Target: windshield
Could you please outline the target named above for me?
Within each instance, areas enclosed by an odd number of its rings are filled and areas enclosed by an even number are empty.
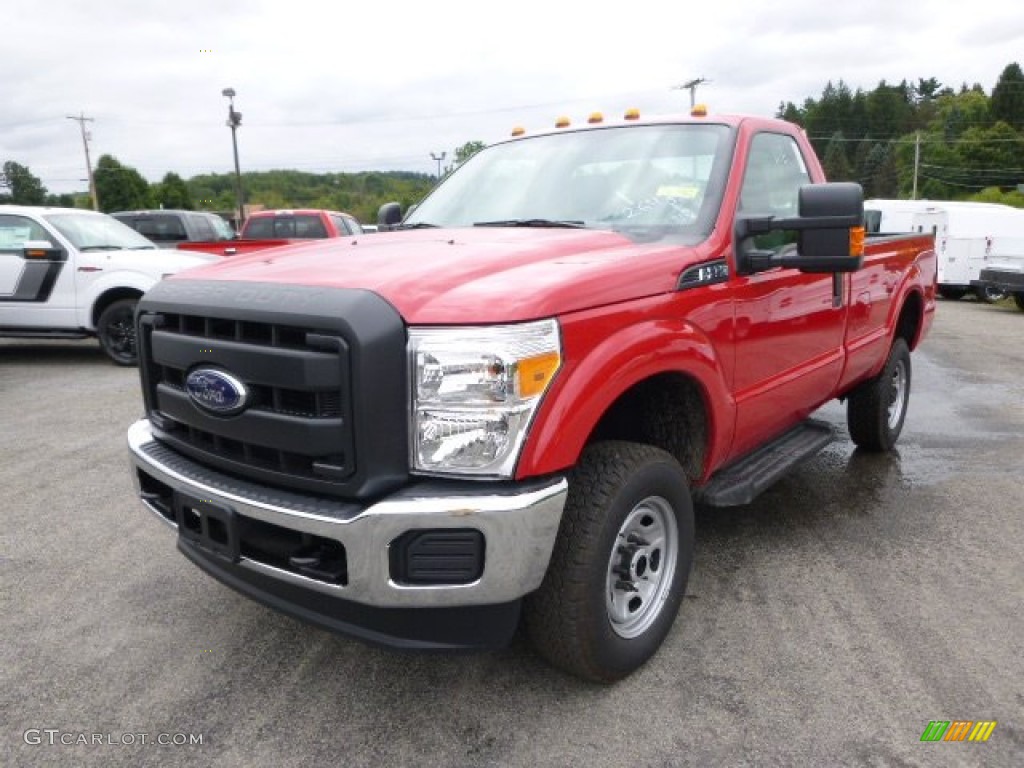
[[[155,249],[155,244],[135,231],[135,230],[110,216],[92,213],[60,213],[58,214],[47,214],[43,217],[80,251],[96,250]]]
[[[447,227],[484,226],[583,227],[615,230],[640,238],[682,235],[689,239],[703,239],[713,229],[731,152],[730,129],[722,124],[636,125],[541,135],[494,145],[473,156],[418,206],[404,223],[404,227],[440,226]]]

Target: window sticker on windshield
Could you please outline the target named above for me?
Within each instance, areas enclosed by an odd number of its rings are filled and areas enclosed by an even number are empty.
[[[664,185],[657,188],[656,195],[660,197],[674,197],[690,199],[697,198],[699,191],[698,187],[691,185]]]

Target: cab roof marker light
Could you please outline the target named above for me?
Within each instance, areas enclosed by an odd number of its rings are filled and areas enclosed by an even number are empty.
[[[524,126],[515,126],[511,132],[511,136],[515,137],[523,135],[526,133]]]
[[[589,115],[587,123],[592,124],[598,124],[603,122],[603,114],[600,112],[593,112]]]
[[[555,125],[556,128],[564,128],[570,126],[570,119],[566,116],[561,116],[556,120]]]
[[[640,114],[639,109],[635,108],[631,108],[626,110],[624,114],[624,120],[637,120],[640,118]]]
[[[706,117],[708,113],[707,106],[704,104],[695,104],[692,108],[690,113],[691,117]]]

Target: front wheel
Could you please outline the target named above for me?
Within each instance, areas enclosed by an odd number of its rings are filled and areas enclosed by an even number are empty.
[[[883,370],[878,376],[854,390],[849,396],[847,410],[847,422],[851,438],[856,445],[866,450],[878,452],[891,450],[897,441],[905,420],[909,401],[911,381],[911,363],[909,349],[904,339],[898,337],[894,342]]]
[[[135,365],[137,361],[136,336],[134,316],[137,298],[115,300],[100,313],[97,325],[97,335],[101,348],[114,363],[121,366]]]
[[[611,682],[625,677],[646,662],[659,649],[678,612],[692,564],[694,532],[693,510],[686,477],[679,463],[668,453],[652,446],[610,440],[587,447],[569,478],[569,494],[549,567],[540,589],[526,600],[525,626],[536,650],[556,667],[590,681]]]

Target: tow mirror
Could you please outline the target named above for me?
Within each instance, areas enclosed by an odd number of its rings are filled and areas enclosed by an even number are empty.
[[[795,268],[808,273],[856,272],[862,265],[864,242],[863,188],[857,183],[839,182],[801,186],[798,195],[798,216],[794,218],[780,218],[768,216],[738,217],[735,224],[735,239],[739,274],[749,274],[777,267]],[[760,251],[752,248],[751,237],[776,231],[797,231],[796,252]]]
[[[388,231],[397,227],[402,221],[402,216],[401,205],[396,202],[391,202],[381,205],[378,211],[377,224],[379,231]]]

